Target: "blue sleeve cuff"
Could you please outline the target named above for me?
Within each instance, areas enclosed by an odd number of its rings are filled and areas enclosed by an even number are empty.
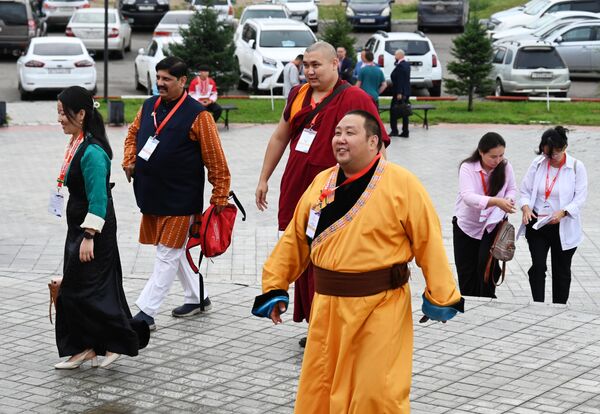
[[[274,307],[280,302],[285,302],[286,309],[281,313],[283,313],[287,310],[289,303],[289,296],[287,292],[283,290],[274,290],[266,293],[262,295],[257,296],[255,300],[254,305],[252,309],[252,314],[258,317],[262,317],[269,318],[272,312]]]
[[[423,314],[432,320],[441,321],[446,321],[452,319],[459,311],[464,313],[464,301],[463,297],[457,304],[455,304],[448,306],[438,306],[431,303],[423,293],[422,298],[423,299],[422,310]]]

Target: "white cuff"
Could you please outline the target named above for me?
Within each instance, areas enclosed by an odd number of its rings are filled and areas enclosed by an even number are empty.
[[[99,233],[100,233],[102,229],[105,222],[106,221],[102,218],[93,214],[88,212],[83,222],[80,227],[83,228],[87,228],[92,229]]]

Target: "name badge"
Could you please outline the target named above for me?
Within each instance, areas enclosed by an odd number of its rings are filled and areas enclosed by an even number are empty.
[[[301,152],[308,153],[317,133],[318,132],[311,129],[304,129],[297,144],[295,150]]]
[[[50,198],[48,208],[49,213],[58,217],[62,217],[64,209],[64,198],[63,194],[61,194],[59,189],[51,190]]]
[[[545,202],[541,210],[541,211],[538,212],[538,217],[542,217],[551,215],[553,212],[552,206],[551,206],[549,202]]]
[[[154,136],[150,136],[143,148],[140,151],[138,155],[141,158],[147,161],[148,161],[152,154],[155,150],[159,142]]]
[[[310,210],[309,218],[306,231],[306,235],[311,239],[313,239],[317,228],[320,217],[320,213],[313,209]]]

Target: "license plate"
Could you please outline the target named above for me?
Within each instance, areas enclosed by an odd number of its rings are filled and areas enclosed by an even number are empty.
[[[360,21],[360,23],[375,23],[375,19],[371,18],[361,18]]]
[[[539,72],[537,73],[532,73],[531,76],[532,78],[537,79],[547,79],[552,78],[552,73],[546,72]]]
[[[435,8],[436,11],[443,11],[444,9],[444,5],[436,5]]]
[[[101,33],[96,31],[86,31],[82,33],[82,37],[89,38],[95,38],[101,36]]]
[[[141,11],[152,11],[154,10],[154,6],[144,6],[140,5],[139,7],[138,5],[138,9]]]
[[[68,74],[70,73],[70,69],[60,68],[49,68],[48,71],[49,74]]]
[[[58,10],[56,11],[63,12],[73,12],[74,10],[74,8],[68,7],[61,7],[56,9]]]
[[[303,16],[299,15],[293,15],[292,14],[291,19],[301,21],[303,20]]]

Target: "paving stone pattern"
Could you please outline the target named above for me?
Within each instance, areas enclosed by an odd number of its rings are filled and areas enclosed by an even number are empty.
[[[161,310],[149,346],[135,358],[122,357],[107,370],[85,366],[73,371],[55,371],[52,366],[58,361],[53,328],[47,319],[48,305],[47,280],[61,271],[66,224],[46,213],[48,197],[61,162],[66,139],[57,125],[24,125],[0,129],[0,179],[4,183],[0,198],[0,329],[0,413],[291,413],[302,359],[298,339],[305,335],[306,325],[293,323],[289,314],[281,326],[250,316],[251,303],[260,290],[261,266],[277,240],[276,215],[281,166],[270,181],[269,211],[257,212],[253,195],[264,152],[273,125],[235,125],[221,135],[233,178],[232,186],[245,206],[249,216],[245,223],[238,219],[232,246],[226,254],[202,265],[214,309],[187,321],[170,317],[170,309],[181,304],[182,290],[176,282]],[[572,293],[568,306],[531,303],[526,271],[531,263],[525,240],[518,241],[516,258],[508,264],[506,283],[498,289],[498,301],[467,298],[467,312],[448,323],[415,323],[420,317],[420,296],[425,284],[415,264],[411,283],[415,324],[415,347],[411,399],[413,413],[600,413],[600,254],[600,198],[593,190],[600,173],[600,127],[572,128],[569,151],[586,164],[591,188],[584,214],[585,239],[574,256]],[[387,152],[390,159],[412,170],[425,184],[439,213],[449,258],[452,263],[451,217],[457,190],[458,162],[475,149],[479,137],[488,130],[500,132],[507,141],[506,154],[514,166],[519,183],[527,169],[544,126],[437,125],[426,131],[414,125],[409,140],[395,139]],[[125,279],[125,292],[135,314],[134,302],[153,266],[154,248],[136,243],[140,217],[131,189],[120,169],[125,128],[108,128],[115,155],[113,163],[114,196],[119,227],[119,245]],[[45,105],[45,118],[53,107]],[[515,225],[520,217],[510,217]]]

